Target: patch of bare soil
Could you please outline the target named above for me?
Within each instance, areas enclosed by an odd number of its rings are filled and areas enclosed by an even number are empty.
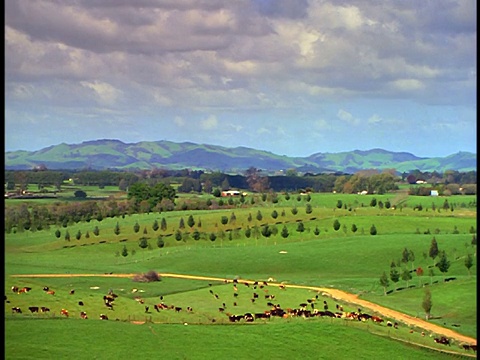
[[[286,288],[293,288],[306,289],[316,291],[335,300],[349,303],[364,309],[368,309],[372,312],[397,321],[409,326],[419,328],[424,330],[428,333],[436,334],[436,336],[444,336],[455,340],[461,343],[476,344],[477,340],[473,338],[463,335],[450,329],[439,326],[422,319],[405,314],[379,305],[365,300],[360,299],[357,295],[345,292],[337,289],[308,286],[280,283],[269,282],[268,286],[283,286]],[[14,277],[117,277],[132,278],[138,274],[110,274],[45,274],[23,275],[14,275]],[[234,280],[221,278],[167,273],[159,273],[159,277],[171,277],[197,280],[216,281],[231,282]],[[251,280],[237,279],[237,281],[252,284],[256,281]]]

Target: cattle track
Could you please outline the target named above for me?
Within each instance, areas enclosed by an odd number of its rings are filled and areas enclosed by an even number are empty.
[[[381,315],[401,322],[407,325],[423,329],[431,333],[445,336],[456,340],[461,343],[476,344],[476,339],[459,333],[450,329],[445,328],[416,317],[411,316],[379,305],[365,300],[359,299],[357,295],[345,292],[337,289],[293,284],[269,282],[269,286],[273,286],[289,288],[306,289],[321,292],[335,300],[346,302],[372,311]],[[12,277],[27,277],[35,278],[40,277],[44,278],[53,277],[113,277],[132,278],[138,274],[115,274],[110,273],[106,274],[42,274],[20,275],[12,275]],[[163,273],[157,274],[162,277],[180,278],[184,279],[225,282],[234,282],[230,279],[183,274]],[[239,279],[235,280],[251,284],[255,283],[255,280]]]

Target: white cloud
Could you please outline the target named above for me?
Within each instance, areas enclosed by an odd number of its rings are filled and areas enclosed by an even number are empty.
[[[114,105],[117,100],[121,94],[121,91],[117,89],[111,85],[107,83],[98,81],[89,82],[85,81],[81,81],[81,85],[94,91],[96,98],[95,96],[96,101],[102,104],[109,105]]]
[[[216,128],[218,125],[218,121],[215,115],[210,115],[207,119],[201,120],[200,123],[201,127],[206,130],[210,130]]]
[[[368,119],[368,123],[371,124],[376,124],[382,122],[383,120],[379,115],[375,114],[373,115]]]
[[[337,117],[341,120],[345,122],[353,125],[357,125],[359,123],[359,119],[357,119],[350,113],[342,109],[340,109],[337,114]]]
[[[174,121],[174,122],[177,126],[182,127],[185,125],[185,121],[182,117],[178,116],[175,116]]]

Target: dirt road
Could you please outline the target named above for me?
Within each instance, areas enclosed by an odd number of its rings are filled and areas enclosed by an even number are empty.
[[[414,317],[358,298],[357,295],[345,292],[337,289],[298,285],[281,283],[269,282],[268,286],[285,286],[285,288],[294,288],[311,290],[323,293],[333,299],[349,303],[364,309],[368,309],[383,316],[397,321],[403,323],[408,326],[413,326],[423,329],[428,333],[432,333],[445,336],[461,343],[476,344],[477,339],[466,336],[447,328],[442,327],[419,318]],[[105,277],[119,277],[132,278],[138,274],[33,274],[31,275],[13,275],[13,277]],[[232,279],[228,279],[212,277],[166,273],[159,273],[159,276],[163,277],[180,278],[197,280],[226,282],[232,282]],[[237,279],[238,282],[253,284],[256,280]]]

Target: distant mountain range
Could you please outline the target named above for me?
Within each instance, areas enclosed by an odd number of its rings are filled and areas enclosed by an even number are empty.
[[[245,147],[230,148],[219,146],[186,142],[180,143],[165,141],[126,143],[116,140],[105,139],[83,142],[79,144],[59,144],[36,151],[14,151],[5,153],[5,170],[27,170],[43,165],[48,169],[79,170],[83,169],[102,170],[108,169],[121,170],[137,170],[157,168],[174,169],[186,169],[212,171],[219,171],[227,173],[240,173],[251,167],[270,172],[291,169],[295,169],[299,172],[321,173],[332,172],[354,173],[361,170],[376,169],[395,169],[398,173],[416,170],[427,172],[453,170],[461,172],[476,171],[477,167],[476,154],[465,152],[459,152],[446,157],[422,158],[406,152],[392,152],[381,149],[375,149],[364,151],[357,150],[348,152],[330,153],[316,153],[306,157],[290,157]]]

